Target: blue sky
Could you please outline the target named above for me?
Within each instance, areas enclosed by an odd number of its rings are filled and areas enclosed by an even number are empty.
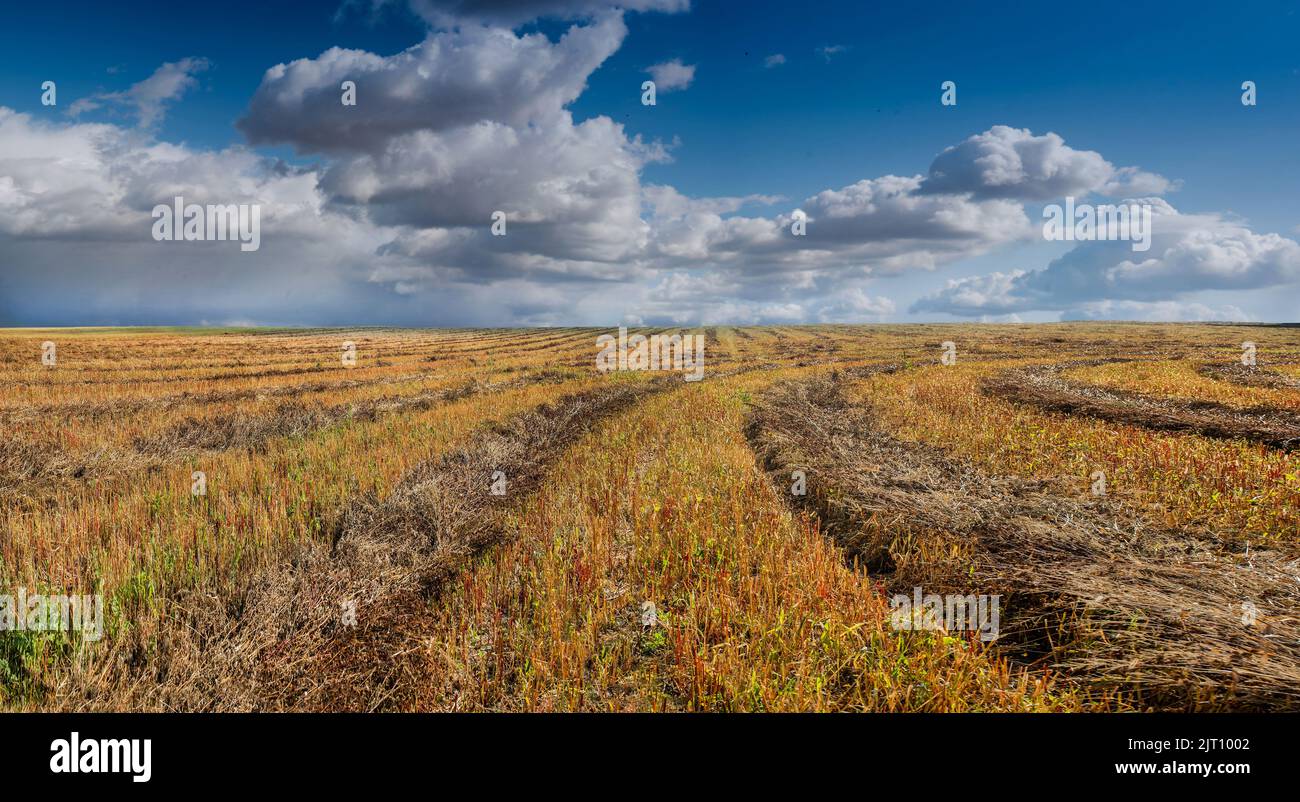
[[[1062,6],[631,0],[620,12],[596,0],[224,4],[24,3],[8,8],[0,37],[0,323],[402,323],[423,325],[1056,319],[1069,317],[1296,320],[1300,267],[1300,20],[1289,3],[1127,3],[1121,13],[1071,13]],[[1032,164],[1016,192],[988,201],[987,174],[937,206],[921,184],[888,190],[900,205],[881,212],[868,199],[884,185],[869,184],[848,201],[838,192],[885,176],[924,177],[944,150],[983,136],[968,148],[974,163],[1046,151],[1049,169],[1080,169],[1076,195],[1096,201],[1159,198],[1154,252],[1139,259],[1113,244],[1046,242],[1014,225],[1006,203],[1021,204],[1025,230],[1037,228],[1046,195]],[[289,85],[266,78],[268,68],[302,59],[306,98],[337,91],[321,77],[330,47],[371,53],[387,85],[363,81],[358,113],[394,116],[383,138],[349,139],[335,110],[318,120],[286,122],[307,113],[274,100]],[[159,243],[149,237],[149,209],[183,186],[206,202],[267,205],[265,248],[251,257],[213,243]],[[410,101],[428,104],[413,123],[397,99],[407,80],[439,81],[429,70],[458,68],[431,48],[456,49],[478,66],[556,89],[558,100],[509,99],[509,86],[457,78]],[[185,85],[159,101],[156,118],[120,98],[167,64],[200,64],[182,69]],[[689,86],[661,92],[654,107],[640,103],[648,66],[676,60],[695,69]],[[516,205],[522,244],[513,232],[495,241],[470,209]],[[1101,191],[1097,163],[1132,168],[1163,181]],[[788,214],[807,207],[811,221],[805,241],[772,239],[788,228]],[[590,52],[562,44],[570,28],[598,32]],[[499,137],[499,161],[475,149],[472,132]],[[391,59],[425,42],[424,72]],[[569,50],[585,59],[582,70],[545,72]],[[481,117],[439,118],[442,108],[468,102]],[[104,164],[71,168],[80,147],[93,147]],[[40,83],[58,83],[58,106],[41,106]],[[1241,81],[1256,81],[1258,105],[1241,105]],[[957,106],[940,105],[940,83],[957,83]],[[521,54],[518,42],[541,35],[552,45]],[[540,131],[537,147],[511,144],[521,131]],[[466,30],[502,31],[508,40],[465,37]],[[652,206],[671,188],[675,212]],[[959,232],[934,221],[963,216]],[[83,211],[121,205],[104,218]],[[606,117],[622,132],[595,131]]]

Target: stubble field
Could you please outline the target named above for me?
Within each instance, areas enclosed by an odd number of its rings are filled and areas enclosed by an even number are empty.
[[[102,595],[103,637],[11,625],[0,633],[0,708],[23,710],[971,711],[1290,710],[1300,708],[1300,327],[1065,323],[1057,325],[707,327],[703,381],[669,371],[596,371],[597,329],[427,330],[0,330],[0,593]],[[923,591],[1000,598],[997,639],[959,628],[899,628],[890,600]],[[1254,343],[1255,365],[1243,365],[1243,342]]]

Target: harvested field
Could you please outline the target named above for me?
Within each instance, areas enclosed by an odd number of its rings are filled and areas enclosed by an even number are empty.
[[[1276,371],[1263,366],[1253,365],[1232,364],[1228,365],[1204,365],[1200,368],[1202,373],[1211,378],[1252,387],[1261,387],[1273,389],[1283,389],[1300,390],[1300,377]]]
[[[488,383],[472,382],[456,387],[402,396],[385,396],[361,399],[352,403],[327,406],[293,401],[280,403],[264,413],[235,412],[202,417],[189,416],[147,436],[138,436],[125,448],[103,448],[87,453],[71,453],[63,449],[10,440],[0,444],[0,494],[48,494],[52,481],[84,480],[109,474],[158,469],[160,465],[206,452],[218,452],[233,449],[261,449],[270,439],[301,437],[346,421],[370,422],[387,415],[426,410],[445,402],[541,383],[560,383],[571,377],[560,371],[546,370],[516,378]],[[358,383],[332,385],[330,389],[351,389],[367,385]],[[176,399],[150,408],[173,409]],[[286,394],[281,391],[264,394],[258,399]]]
[[[136,666],[109,666],[105,675],[88,674],[77,706],[102,704],[133,709],[189,710],[404,709],[422,676],[406,655],[418,654],[418,641],[424,633],[422,607],[478,552],[505,537],[504,515],[517,498],[536,489],[548,460],[604,416],[613,414],[664,383],[625,383],[563,398],[490,428],[449,453],[413,467],[383,501],[370,497],[356,499],[343,511],[327,548],[325,541],[310,543],[289,561],[255,577],[234,599],[195,599],[178,609],[165,658]],[[340,609],[348,605],[357,626],[344,625]],[[505,482],[498,496],[491,491],[498,477]]]
[[[1300,413],[1273,407],[1234,408],[1208,401],[1179,402],[1131,391],[1113,390],[1069,381],[1059,375],[1065,369],[1103,364],[1095,361],[1034,366],[1010,370],[986,380],[983,385],[985,391],[999,398],[1032,406],[1045,411],[1084,416],[1161,431],[1194,433],[1201,436],[1249,441],[1288,451],[1300,449]]]
[[[1263,365],[1283,376],[1300,348],[1300,330],[1178,325],[643,327],[635,333],[695,333],[706,340],[703,381],[685,383],[681,374],[596,371],[597,329],[6,330],[0,343],[0,592],[99,594],[104,599],[101,639],[64,632],[0,631],[0,707],[15,710],[479,710],[886,711],[1267,710],[1295,708],[1300,476],[1289,387],[1202,373],[1200,365],[1230,364],[1239,342],[1258,341]],[[969,631],[898,630],[890,611],[894,592],[914,585],[938,592],[1000,593],[1006,604],[1000,637],[988,644]],[[58,341],[58,364],[42,365],[40,343]],[[792,471],[805,471],[808,495],[791,495]],[[1095,471],[1105,473],[1106,497],[1088,494]],[[490,492],[500,470],[506,493]]]
[[[571,377],[557,371],[542,371],[525,377],[490,383],[471,383],[448,389],[405,396],[386,396],[354,403],[329,406],[310,406],[299,403],[285,403],[277,406],[267,415],[252,417],[236,414],[202,418],[189,417],[153,437],[136,439],[135,446],[139,452],[156,455],[181,454],[194,451],[217,451],[234,448],[257,448],[274,437],[300,437],[344,420],[373,421],[387,415],[424,410],[445,402],[544,382],[559,383]]]
[[[1273,408],[1285,412],[1300,413],[1300,393],[1282,386],[1270,386],[1230,381],[1216,377],[1214,366],[1200,361],[1181,359],[1143,359],[1130,361],[1102,361],[1062,370],[1061,377],[1079,384],[1155,396],[1172,402],[1204,404],[1208,402],[1240,411],[1261,408]]]
[[[1095,685],[1104,693],[1127,693],[1137,705],[1181,709],[1300,709],[1300,564],[1272,552],[1230,553],[1206,531],[1154,528],[1136,511],[1106,501],[1081,502],[1058,495],[1041,483],[987,475],[923,445],[900,442],[881,431],[870,410],[847,402],[839,377],[781,384],[764,396],[748,427],[756,452],[778,487],[785,487],[792,470],[805,471],[810,478],[806,501],[848,556],[882,577],[892,592],[907,593],[915,585],[940,593],[999,593],[1008,599],[1000,643],[1019,662],[1050,666],[1073,681]],[[1262,626],[1243,625],[1242,608],[1253,604]]]

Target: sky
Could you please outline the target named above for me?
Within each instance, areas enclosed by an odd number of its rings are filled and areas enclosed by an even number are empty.
[[[0,325],[382,325],[453,326],[798,324],[939,321],[1176,320],[1297,321],[1300,312],[1300,19],[1291,2],[1129,3],[1112,15],[1030,3],[725,2],[706,0],[332,0],[266,3],[229,0],[224,4],[11,2],[0,35]],[[187,206],[257,208],[258,246],[159,228],[159,210],[180,197]],[[1147,227],[1096,226],[1067,241],[1045,236],[1044,215],[1066,208],[1120,205]],[[344,102],[343,81],[355,84],[355,105]]]

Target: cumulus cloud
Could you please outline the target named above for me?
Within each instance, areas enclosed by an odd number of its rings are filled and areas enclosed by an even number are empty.
[[[210,64],[205,58],[186,58],[176,62],[164,63],[149,77],[120,92],[99,93],[74,101],[69,107],[68,114],[74,118],[102,107],[128,107],[134,111],[141,127],[151,128],[157,125],[163,117],[167,106],[198,85],[196,75],[208,69]]]
[[[328,209],[400,231],[379,253],[384,261],[370,272],[371,280],[412,295],[449,282],[498,282],[524,277],[548,281],[638,281],[674,270],[712,271],[743,297],[771,292],[773,283],[806,296],[810,316],[826,305],[815,299],[840,272],[861,277],[932,268],[1033,233],[1021,207],[1011,201],[919,192],[923,178],[887,176],[816,194],[801,205],[812,233],[802,238],[791,233],[794,211],[765,218],[736,214],[743,206],[778,202],[775,196],[688,199],[669,187],[640,188],[642,166],[664,157],[663,147],[641,142],[603,116],[576,123],[565,106],[580,94],[589,74],[619,46],[626,31],[620,16],[605,15],[586,25],[576,25],[558,40],[485,27],[435,33],[418,46],[392,57],[337,50],[269,70],[241,125],[253,141],[282,142],[333,156],[319,183]],[[358,123],[338,101],[337,83],[358,73],[358,104],[374,104]],[[694,69],[677,61],[653,68],[662,88],[685,85]],[[488,225],[492,212],[506,213],[509,236],[492,238]],[[402,101],[413,92],[423,100],[418,105]],[[521,75],[529,75],[529,91],[520,91]]]
[[[408,50],[386,57],[363,51],[332,48],[316,57],[270,67],[238,125],[252,144],[290,144],[300,152],[340,153],[381,150],[397,137],[417,131],[441,132],[489,121],[517,128],[555,124],[566,106],[581,94],[591,73],[620,46],[628,30],[620,15],[607,15],[590,25],[574,26],[555,43],[540,33],[520,36],[509,30],[473,26],[454,31],[435,33]],[[356,83],[357,106],[343,106],[341,84],[348,79]]]
[[[767,68],[772,68],[786,63],[787,59],[783,54],[778,53],[767,56],[764,60],[764,66]]]
[[[655,152],[642,149],[626,137],[621,126],[602,116],[575,125],[567,116],[546,127],[516,129],[490,121],[440,134],[422,131],[399,137],[380,153],[343,160],[327,169],[320,184],[334,205],[359,209],[377,223],[421,228],[478,227],[486,234],[494,210],[507,215],[510,244],[523,245],[528,233],[543,225],[552,227],[553,245],[576,238],[591,242],[602,239],[623,240],[640,226],[639,170]],[[607,255],[610,260],[627,256],[619,249]],[[606,226],[604,230],[579,230],[586,225]]]
[[[1152,246],[1148,252],[1135,253],[1125,241],[1084,241],[1040,270],[1001,272],[949,281],[943,288],[918,300],[912,307],[913,312],[941,312],[964,316],[1045,310],[1087,315],[1089,309],[1109,310],[1140,307],[1114,306],[1114,302],[1155,303],[1178,299],[1192,293],[1214,290],[1252,290],[1300,283],[1300,243],[1273,233],[1256,233],[1243,223],[1217,214],[1182,214],[1162,199],[1149,198],[1126,202],[1152,205]],[[1164,305],[1155,309],[1188,308]]]
[[[205,64],[177,62],[119,95],[86,101],[136,108],[144,128],[87,122],[50,123],[0,107],[0,263],[23,267],[0,272],[0,317],[7,321],[103,323],[242,319],[266,323],[551,324],[637,320],[649,325],[877,321],[895,315],[895,303],[873,287],[879,278],[933,269],[1037,235],[1022,203],[1070,192],[1157,193],[1170,187],[1164,178],[1068,147],[1058,136],[996,126],[940,154],[926,174],[865,178],[791,202],[773,193],[693,198],[666,184],[642,184],[645,166],[668,158],[668,146],[642,140],[605,115],[576,120],[570,107],[628,34],[622,15],[599,3],[425,3],[426,14],[487,21],[434,29],[417,45],[391,56],[339,48],[268,69],[239,124],[251,145],[277,144],[322,157],[318,164],[299,168],[239,146],[211,152],[156,140],[155,124],[166,105],[182,95]],[[912,308],[984,317],[1050,309],[1066,315],[1220,316],[1224,310],[1168,300],[1185,283],[1199,289],[1259,288],[1296,280],[1296,243],[1214,215],[1183,215],[1158,199],[1152,251],[1137,256],[1123,243],[1086,243],[1042,270],[1014,271],[952,282]],[[193,203],[257,203],[262,207],[262,251],[244,254],[224,243],[156,243],[151,239],[151,208],[178,195]],[[541,16],[579,19],[557,38],[500,26]],[[652,67],[661,90],[689,85],[694,68],[677,61]],[[340,83],[357,82],[357,107],[342,106]],[[673,11],[684,3],[644,2],[626,7]],[[505,213],[508,235],[492,235],[492,214]]]
[[[718,215],[733,213],[748,205],[771,205],[785,200],[783,196],[755,194],[743,196],[710,197],[692,198],[681,193],[673,187],[665,185],[646,185],[643,190],[643,198],[652,210],[652,217],[659,221],[677,220],[697,214]]]
[[[955,258],[981,253],[996,245],[1029,236],[1033,230],[1020,205],[1004,200],[977,201],[960,195],[920,195],[921,177],[886,176],[862,181],[836,190],[826,190],[805,200],[797,209],[771,217],[729,217],[697,208],[679,216],[656,220],[653,254],[679,267],[695,261],[742,271],[749,279],[768,280],[773,272],[806,284],[820,277],[847,271],[857,275],[890,275],[917,269],[932,269]],[[791,230],[798,211],[806,221],[806,234],[798,236]]]
[[[1111,178],[1097,191],[1102,194],[1115,197],[1150,195],[1156,196],[1180,189],[1182,182],[1170,180],[1157,174],[1141,170],[1136,167],[1130,166],[1116,169]]]
[[[640,271],[635,260],[646,248],[650,230],[642,218],[640,172],[645,164],[667,158],[664,146],[627,136],[622,126],[601,115],[576,123],[567,107],[582,91],[590,74],[619,47],[627,31],[621,15],[604,13],[587,24],[574,25],[554,42],[542,34],[521,35],[503,28],[469,26],[430,34],[422,44],[390,57],[340,49],[269,69],[240,125],[253,142],[290,143],[301,151],[326,153],[333,158],[320,176],[320,189],[330,210],[397,231],[369,277],[401,294],[416,294],[449,282],[499,282],[526,276],[555,281],[631,279]],[[357,81],[357,107],[341,106],[338,85],[343,80]],[[490,225],[495,212],[505,214],[507,237],[492,236]]]
[[[958,315],[971,316],[1006,313],[1019,309],[1027,309],[1024,300],[1015,295],[1016,288],[1029,271],[1018,270],[1005,273],[995,272],[986,275],[947,280],[941,289],[922,298],[912,305],[911,312],[942,312]]]
[[[666,185],[641,186],[643,166],[664,156],[663,148],[644,144],[604,116],[576,122],[566,108],[543,110],[549,125],[513,125],[508,103],[491,119],[349,139],[346,129],[324,165],[294,169],[239,149],[208,153],[132,137],[123,129],[106,125],[48,126],[9,112],[0,118],[0,143],[13,157],[0,172],[0,207],[6,211],[1,232],[21,241],[62,234],[80,242],[118,237],[132,243],[109,261],[156,266],[174,257],[144,242],[148,209],[178,193],[193,202],[256,202],[264,205],[264,254],[301,247],[285,268],[250,275],[247,289],[268,282],[307,289],[293,274],[306,253],[320,254],[305,276],[333,271],[325,285],[354,296],[346,319],[442,322],[453,312],[461,322],[547,322],[632,315],[651,323],[853,321],[881,319],[894,313],[893,301],[862,289],[864,279],[931,269],[1035,234],[1022,206],[1012,200],[923,192],[924,176],[883,176],[816,193],[796,205],[808,225],[804,237],[791,231],[796,209],[759,217],[747,211],[787,202],[772,195],[691,198]],[[191,286],[154,277],[150,303],[187,292]],[[222,252],[209,248],[201,262],[222,278],[242,274],[239,268],[217,268]],[[491,236],[491,214],[505,212],[509,236]],[[251,313],[232,307],[204,310],[207,320]],[[322,307],[342,315],[337,294],[316,293]],[[186,303],[220,303],[224,293],[210,290]],[[85,285],[106,284],[107,275],[83,280]],[[237,264],[272,264],[262,255]],[[418,72],[418,60],[396,62]]]
[[[827,323],[859,323],[884,321],[895,312],[895,303],[887,297],[869,295],[862,286],[836,283],[828,286],[813,284],[807,286],[781,285],[777,293],[771,286],[750,284],[738,272],[707,270],[674,270],[663,274],[657,282],[632,288],[622,299],[623,319],[636,321],[640,325],[689,325],[732,324],[765,325],[820,322]]]
[[[977,198],[1003,198],[1023,200],[1048,200],[1094,192],[1109,194],[1162,194],[1175,186],[1163,177],[1131,167],[1117,168],[1095,151],[1077,150],[1069,146],[1055,132],[1036,136],[1030,130],[997,125],[943,151],[933,162],[922,188],[925,193],[968,193]]]
[[[386,238],[380,230],[325,211],[317,187],[319,175],[237,148],[208,152],[154,141],[129,128],[93,123],[54,124],[0,107],[0,263],[14,267],[0,272],[0,318],[21,322],[121,323],[126,322],[180,323],[238,317],[275,322],[318,322],[358,302],[378,310],[382,298],[366,297],[362,267]],[[156,204],[170,204],[178,194],[189,203],[260,204],[262,250],[245,254],[232,242],[154,242],[151,211]]]
[[[1010,201],[919,194],[921,177],[884,176],[812,195],[797,206],[806,222],[806,233],[798,237],[792,230],[796,210],[760,218],[738,213],[748,202],[772,205],[781,199],[768,197],[690,199],[670,187],[650,186],[644,192],[650,210],[651,239],[642,266],[669,275],[652,292],[629,299],[630,311],[649,323],[675,323],[687,320],[719,320],[719,310],[746,322],[859,322],[883,319],[896,311],[892,299],[870,295],[860,286],[862,281],[917,270],[932,270],[953,260],[1029,236],[1034,232],[1021,206]]]
[[[439,322],[439,309],[460,315],[515,316],[541,321],[540,304],[552,304],[557,313],[573,312],[573,298],[611,281],[631,282],[649,275],[636,261],[647,248],[649,228],[642,219],[641,168],[667,156],[664,146],[625,135],[622,126],[601,115],[576,123],[566,107],[582,90],[588,77],[621,43],[626,30],[620,13],[599,13],[556,39],[477,25],[434,33],[409,50],[389,57],[339,49],[268,70],[241,125],[252,144],[290,144],[300,152],[323,153],[327,161],[307,171],[262,163],[250,151],[201,152],[152,141],[111,125],[48,126],[4,112],[8,135],[0,140],[0,204],[5,211],[0,252],[16,253],[30,241],[60,232],[78,243],[120,237],[131,246],[97,253],[93,262],[160,266],[177,255],[149,239],[149,209],[179,193],[193,203],[260,203],[263,207],[263,251],[214,273],[237,275],[279,250],[278,284],[309,290],[298,278],[331,269],[336,279],[320,285],[351,288],[352,305],[326,293],[315,293],[321,304],[353,320],[418,315],[421,322]],[[143,309],[205,284],[153,278],[138,288],[150,287]],[[309,246],[285,260],[295,211],[314,223]],[[114,294],[82,255],[67,259],[87,273],[80,285],[98,288],[106,305]],[[522,305],[487,297],[473,287],[491,285],[535,299]],[[341,80],[357,81],[358,107],[344,107],[339,101]],[[490,225],[494,211],[506,214],[509,236],[492,237]],[[303,196],[284,200],[274,179],[293,182]],[[272,277],[260,272],[241,286],[250,294]],[[29,310],[39,307],[38,292],[15,293]],[[220,305],[223,293],[206,291],[193,300]],[[115,272],[112,278],[129,286],[139,271]],[[240,311],[213,309],[202,317],[217,320]],[[295,313],[311,305],[304,292],[295,295]],[[308,322],[321,322],[319,308],[302,311]],[[204,242],[185,252],[221,253]],[[519,282],[538,284],[527,293]],[[317,252],[310,271],[301,268]]]
[[[891,299],[883,296],[871,297],[862,288],[856,287],[836,295],[835,299],[821,306],[816,313],[819,321],[827,323],[846,323],[879,322],[895,312],[895,304]]]
[[[625,320],[635,319],[644,325],[704,325],[732,323],[754,325],[799,323],[808,321],[806,304],[787,298],[774,299],[750,293],[734,274],[726,274],[716,271],[680,271],[667,272],[655,283],[638,287],[622,300]]]
[[[646,72],[650,74],[658,92],[667,92],[688,88],[694,79],[696,66],[683,64],[680,59],[673,59],[666,62],[659,63],[646,68]]]

